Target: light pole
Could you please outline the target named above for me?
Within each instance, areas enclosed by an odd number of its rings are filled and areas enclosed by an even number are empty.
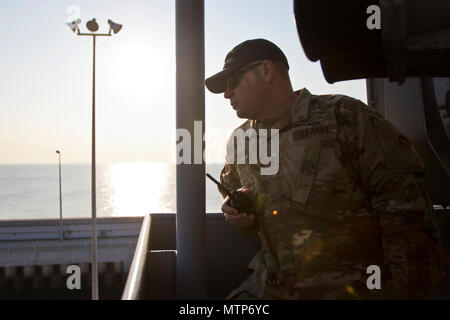
[[[61,152],[58,150],[56,150],[57,155],[58,153],[59,163],[59,194],[60,202],[59,200],[60,206],[60,246],[63,237],[62,222],[62,192],[61,173]]]
[[[87,22],[86,26],[91,33],[81,33],[78,26],[81,22],[81,18],[69,23],[66,23],[71,29],[74,32],[79,36],[91,36],[93,39],[93,77],[92,100],[92,147],[91,176],[91,197],[92,219],[92,300],[98,300],[99,296],[98,291],[98,275],[97,252],[97,243],[96,220],[96,173],[95,166],[96,162],[95,157],[95,63],[96,41],[96,37],[101,36],[111,36],[112,31],[116,34],[121,30],[122,26],[110,20],[107,21],[110,26],[109,33],[105,34],[99,33],[95,33],[99,28],[95,18]]]

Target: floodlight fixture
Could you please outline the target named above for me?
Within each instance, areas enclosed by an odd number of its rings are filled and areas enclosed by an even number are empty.
[[[75,31],[79,30],[78,26],[81,22],[81,19],[76,19],[78,20],[75,20],[71,22],[67,22],[66,24],[73,32],[77,32]]]
[[[110,30],[114,31],[115,35],[116,34],[122,29],[122,25],[114,22],[112,20],[108,19],[108,23],[110,26]]]
[[[94,32],[96,32],[99,28],[98,22],[97,24],[95,17],[94,19],[93,17],[93,19],[87,22],[86,27],[87,27],[89,31]]]

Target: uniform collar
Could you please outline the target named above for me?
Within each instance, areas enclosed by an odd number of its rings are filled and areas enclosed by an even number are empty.
[[[302,121],[308,119],[310,100],[311,100],[311,95],[309,91],[305,88],[296,91],[297,98],[290,110],[279,117],[270,121],[250,120],[250,128],[257,129],[281,129],[287,126],[293,122]]]
[[[309,117],[309,110],[311,98],[312,96],[310,92],[305,88],[302,89],[298,91],[297,90],[298,97],[294,105],[291,109],[291,114],[292,122],[301,121],[307,120]]]

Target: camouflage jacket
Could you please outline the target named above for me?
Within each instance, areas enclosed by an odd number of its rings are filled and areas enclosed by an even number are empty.
[[[312,95],[305,89],[301,89],[293,107],[284,115],[270,124],[261,121],[247,120],[240,129],[279,129],[279,171],[272,175],[261,175],[261,163],[249,164],[247,151],[244,165],[229,160],[221,173],[221,182],[229,189],[248,187],[252,192],[252,199],[257,211],[254,226],[240,230],[245,233],[257,232],[263,247],[248,266],[255,272],[238,290],[247,291],[260,298],[268,297],[292,299],[382,299],[424,297],[439,276],[438,270],[437,229],[431,218],[431,203],[423,190],[422,179],[424,171],[422,162],[408,139],[380,115],[358,100],[342,95]],[[381,272],[381,289],[368,290],[368,266],[377,265]]]

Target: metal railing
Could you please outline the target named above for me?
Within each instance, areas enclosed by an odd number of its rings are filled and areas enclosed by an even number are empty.
[[[147,253],[149,248],[149,241],[151,222],[151,215],[146,215],[143,222],[135,252],[130,269],[124,291],[123,290],[122,300],[139,300],[145,298],[145,287],[146,283],[145,279],[146,275]]]

